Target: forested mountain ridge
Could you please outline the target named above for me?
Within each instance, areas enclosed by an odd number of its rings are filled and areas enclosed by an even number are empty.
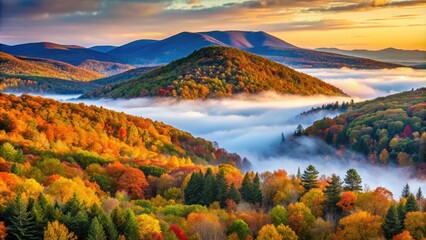
[[[206,47],[193,53],[186,57],[173,62],[134,79],[120,83],[106,86],[83,95],[82,98],[101,98],[105,97],[118,98],[128,98],[148,96],[167,96],[188,99],[230,96],[237,93],[257,93],[265,91],[274,91],[285,94],[313,95],[318,94],[328,95],[347,96],[341,90],[318,79],[267,59],[235,48],[223,47]]]
[[[328,118],[323,119],[316,122],[305,130],[306,134],[319,137],[323,139],[328,143],[337,147],[342,146],[347,146],[367,156],[370,162],[385,165],[389,164],[401,166],[416,166],[421,174],[421,177],[426,177],[423,172],[426,168],[426,88],[419,89],[400,93],[363,102],[357,103],[346,112],[332,119]]]
[[[228,154],[222,149],[215,149],[212,143],[200,138],[195,138],[189,134],[162,123],[139,117],[135,117],[105,109],[82,104],[62,103],[49,99],[25,95],[18,97],[12,95],[0,94],[0,138],[2,142],[7,141],[23,149],[25,153],[39,154],[50,152],[55,156],[62,157],[69,154],[88,158],[96,161],[107,162],[116,159],[126,161],[156,161],[161,162],[173,157],[183,161],[205,164],[234,163],[241,164],[241,158],[235,154]]]
[[[0,73],[9,75],[22,76],[27,76],[46,77],[57,78],[67,80],[88,81],[104,77],[102,75],[93,71],[78,67],[62,62],[53,60],[38,58],[33,58],[21,56],[14,56],[6,53],[0,52]]]

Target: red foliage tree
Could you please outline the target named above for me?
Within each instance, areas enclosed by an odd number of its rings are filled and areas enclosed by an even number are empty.
[[[119,189],[119,190],[123,190],[127,192],[132,199],[140,199],[144,198],[144,192],[147,187],[148,187],[148,183],[146,180],[144,173],[138,169],[134,168],[127,168],[123,173],[118,180],[117,185]]]
[[[179,240],[188,240],[188,239],[182,229],[178,226],[173,224],[169,227],[168,231],[172,231]]]
[[[403,132],[403,136],[407,138],[411,137],[412,135],[412,129],[410,125],[406,125],[406,126]]]

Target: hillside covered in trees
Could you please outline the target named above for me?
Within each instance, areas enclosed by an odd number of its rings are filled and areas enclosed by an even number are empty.
[[[83,104],[60,103],[53,100],[25,95],[21,97],[0,94],[0,239],[90,239],[133,239],[137,240],[166,239],[175,240],[204,239],[314,240],[327,239],[337,240],[382,239],[421,239],[425,237],[425,202],[421,189],[416,189],[412,192],[409,185],[404,188],[400,197],[394,195],[383,186],[372,190],[363,187],[363,182],[356,169],[349,169],[343,179],[336,175],[323,176],[311,165],[302,171],[291,175],[284,170],[260,173],[250,172],[243,173],[239,168],[247,168],[249,163],[238,156],[214,147],[212,143],[158,122]]]
[[[31,76],[44,77],[57,78],[67,80],[88,81],[96,79],[103,77],[103,75],[93,71],[74,66],[70,64],[58,61],[46,59],[15,56],[0,52],[0,73],[9,75],[22,76]]]
[[[188,99],[230,96],[237,93],[256,93],[266,91],[274,91],[285,94],[313,95],[318,94],[328,95],[347,96],[341,90],[314,77],[296,71],[290,68],[267,59],[235,48],[223,47],[207,47],[197,51],[186,57],[173,62],[134,79],[116,84],[106,86],[83,95],[82,98],[128,98],[148,96],[167,96]]]
[[[353,106],[349,106],[348,111],[332,119],[328,118],[323,119],[316,122],[305,130],[304,134],[318,137],[337,147],[346,146],[365,155],[371,163],[387,165],[410,166],[416,166],[420,176],[425,178],[426,164],[426,88],[420,88],[420,89],[409,91],[358,103]]]

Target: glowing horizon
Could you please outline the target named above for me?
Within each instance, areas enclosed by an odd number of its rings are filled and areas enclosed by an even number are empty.
[[[111,0],[84,0],[80,1],[66,0],[60,2],[53,0],[34,0],[24,1],[1,0],[0,43],[12,45],[30,42],[48,41],[63,44],[75,44],[87,47],[97,45],[120,45],[139,39],[163,39],[183,31],[196,32],[223,30],[264,31],[297,46],[307,48],[332,47],[343,49],[358,49],[377,50],[391,47],[401,49],[426,50],[426,0],[353,0],[349,1],[327,0],[306,0],[302,1],[284,0],[203,0],[127,0],[123,1]]]

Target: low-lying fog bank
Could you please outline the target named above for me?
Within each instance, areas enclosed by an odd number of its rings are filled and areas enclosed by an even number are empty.
[[[346,93],[352,96],[356,96],[361,98],[368,99],[374,98],[380,96],[384,96],[393,93],[410,90],[414,88],[426,87],[426,70],[422,70],[409,68],[385,69],[377,70],[368,70],[343,68],[341,69],[299,69],[299,71],[316,77],[341,89]]]
[[[382,70],[322,69],[305,69],[301,71],[315,76],[339,87],[353,97],[349,98],[322,96],[305,97],[299,96],[281,95],[270,93],[248,96],[236,96],[231,98],[221,99],[186,101],[167,98],[150,98],[111,100],[113,99],[87,100],[72,99],[65,101],[78,102],[95,105],[137,116],[141,116],[166,123],[195,135],[218,143],[220,147],[247,157],[252,162],[254,170],[259,171],[284,169],[291,174],[296,173],[299,166],[302,171],[309,164],[315,165],[321,174],[329,175],[334,172],[343,178],[348,168],[355,167],[363,178],[363,183],[373,189],[379,186],[384,186],[389,189],[398,197],[403,186],[408,182],[413,190],[422,187],[426,189],[425,182],[409,179],[407,170],[389,167],[385,168],[370,165],[362,157],[350,152],[345,153],[348,159],[356,158],[360,162],[337,159],[333,156],[335,150],[324,144],[314,139],[305,139],[296,147],[285,148],[280,142],[282,132],[288,138],[295,130],[298,124],[309,126],[315,121],[324,117],[333,117],[338,113],[332,112],[320,112],[306,116],[296,117],[302,112],[311,108],[332,102],[368,99],[414,88],[426,86],[426,71],[406,69]],[[76,97],[77,96],[50,95],[44,96],[62,100]]]

